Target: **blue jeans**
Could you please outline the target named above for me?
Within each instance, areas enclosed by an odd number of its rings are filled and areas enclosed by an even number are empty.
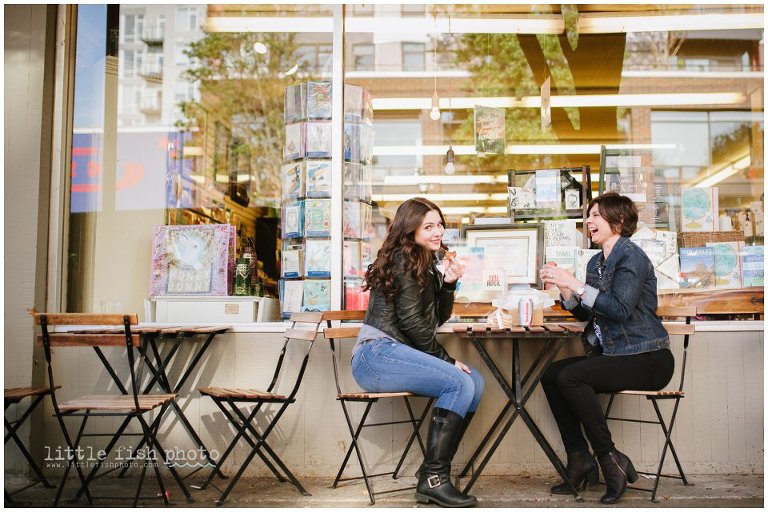
[[[476,369],[470,368],[472,373],[468,374],[449,363],[399,342],[384,338],[367,342],[359,348],[352,361],[352,373],[357,383],[367,392],[397,392],[404,391],[438,398],[435,406],[452,411],[463,417],[469,412],[475,412],[477,408],[484,389],[484,379]]]

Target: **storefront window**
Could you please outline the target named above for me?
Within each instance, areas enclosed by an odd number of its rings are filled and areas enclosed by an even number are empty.
[[[693,251],[681,250],[734,240],[762,251],[763,182],[763,32],[760,28],[761,8],[709,6],[681,9],[648,5],[639,11],[581,9],[575,26],[564,20],[558,6],[424,5],[417,13],[409,7],[374,6],[374,13],[358,14],[354,8],[347,11],[347,41],[373,40],[378,64],[395,61],[398,43],[402,52],[401,88],[383,66],[363,77],[350,73],[345,81],[365,86],[371,92],[376,133],[372,171],[374,224],[373,255],[398,204],[419,194],[438,203],[448,220],[447,243],[465,255],[473,271],[463,279],[457,295],[460,301],[490,301],[515,284],[541,285],[526,281],[523,258],[509,256],[519,232],[531,228],[545,232],[536,255],[537,264],[568,254],[571,266],[583,265],[577,254],[590,249],[583,233],[581,211],[572,214],[566,201],[578,196],[577,208],[602,191],[617,190],[637,201],[644,227],[636,239],[657,266],[659,290],[712,289],[753,285],[759,281],[717,275],[712,281],[693,281],[679,264],[690,265]],[[543,83],[548,82],[551,110],[543,110]],[[541,185],[552,185],[552,201],[539,204],[544,199]],[[568,223],[567,251],[551,250],[564,243],[562,229]],[[703,20],[712,13],[723,17],[716,27]],[[754,16],[753,21],[736,21],[740,15]],[[701,214],[710,224],[689,218]],[[706,194],[709,207],[701,211]]]
[[[71,311],[98,311],[121,306],[127,310],[144,312],[143,299],[148,296],[153,253],[153,229],[163,225],[229,224],[235,227],[235,253],[251,250],[261,264],[254,265],[259,294],[277,298],[279,270],[279,220],[284,138],[284,91],[289,85],[330,75],[332,32],[291,32],[270,21],[330,17],[330,8],[308,6],[232,8],[219,5],[170,5],[82,6],[78,12],[72,176],[69,223],[66,308]],[[119,36],[113,48],[109,43],[113,35]]]
[[[686,274],[683,249],[736,241],[736,263],[744,270],[743,247],[763,247],[764,128],[762,6],[709,5],[579,6],[579,17],[564,16],[559,5],[446,4],[346,5],[341,12],[331,5],[210,5],[81,5],[78,10],[71,187],[66,258],[67,310],[87,311],[118,304],[141,313],[152,271],[153,229],[166,225],[229,224],[235,227],[235,255],[251,250],[260,263],[255,271],[259,294],[285,299],[285,282],[304,298],[292,297],[293,307],[313,309],[301,300],[329,283],[342,284],[342,302],[317,307],[365,308],[361,277],[374,257],[398,205],[410,197],[425,196],[441,206],[447,221],[446,241],[471,267],[457,294],[459,302],[488,302],[511,285],[539,286],[531,269],[550,258],[569,258],[576,272],[589,246],[583,231],[583,207],[590,198],[610,189],[629,195],[640,205],[645,229],[639,243],[654,260],[676,262],[659,269],[659,289],[738,287],[757,284],[755,279],[695,281]],[[333,68],[333,30],[342,30],[337,13],[344,12],[345,76]],[[343,194],[331,197],[330,184],[321,181],[333,162],[343,162]],[[325,254],[342,244],[342,273],[325,261],[314,271],[304,258]],[[331,117],[332,79],[345,82],[343,121]],[[343,154],[331,154],[330,126],[344,130]],[[333,241],[325,221],[343,224],[342,237]],[[520,242],[536,238],[531,254],[522,254]],[[322,227],[305,232],[308,211]],[[340,219],[326,217],[327,207],[342,213]]]

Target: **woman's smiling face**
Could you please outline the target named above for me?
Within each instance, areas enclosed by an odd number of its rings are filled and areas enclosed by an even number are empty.
[[[604,219],[600,213],[598,204],[594,204],[590,210],[586,222],[586,226],[593,243],[602,245],[608,240],[618,234],[613,231],[611,226],[608,221]]]
[[[440,249],[442,239],[445,229],[441,218],[439,214],[436,210],[430,210],[425,216],[421,224],[414,234],[414,239],[416,243],[423,246],[432,251],[436,251]]]

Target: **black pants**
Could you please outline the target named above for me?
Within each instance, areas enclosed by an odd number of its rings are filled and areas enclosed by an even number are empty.
[[[669,382],[674,372],[674,358],[670,350],[665,349],[645,353],[623,356],[610,356],[600,355],[592,357],[581,356],[557,361],[545,372],[541,382],[561,435],[566,451],[589,451],[582,433],[582,424],[593,450],[598,456],[608,452],[614,447],[601,404],[596,394],[632,389],[639,390],[660,390]]]

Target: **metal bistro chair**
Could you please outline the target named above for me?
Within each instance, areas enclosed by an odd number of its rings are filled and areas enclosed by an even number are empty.
[[[285,341],[277,361],[272,379],[267,389],[211,387],[199,388],[200,393],[211,398],[227,419],[236,428],[236,434],[219,460],[219,468],[232,453],[240,438],[244,439],[251,449],[227,487],[216,502],[219,506],[223,504],[254,457],[258,455],[280,482],[284,482],[287,478],[304,497],[310,495],[274,451],[266,442],[267,437],[273,431],[289,405],[295,402],[322,319],[322,312],[306,312],[291,314],[292,326],[284,332]],[[304,341],[305,353],[289,395],[278,394],[274,388],[280,379],[287,348]],[[261,411],[265,413],[261,415],[267,423],[260,433],[255,426],[257,414]],[[194,488],[204,489],[210,484],[216,473],[214,469],[203,484]],[[270,404],[275,406],[274,414],[269,419],[262,407],[269,408]],[[279,472],[275,465],[279,467],[285,477]],[[247,411],[247,407],[252,407],[251,412]]]
[[[690,485],[686,477],[672,441],[672,434],[680,402],[685,396],[684,383],[689,342],[689,338],[695,331],[695,327],[691,322],[692,317],[696,316],[696,306],[690,306],[676,307],[668,306],[658,310],[659,317],[685,317],[685,323],[675,322],[664,322],[664,326],[670,335],[684,335],[682,362],[680,366],[680,379],[677,389],[656,391],[626,390],[611,394],[605,413],[606,420],[653,424],[659,425],[663,432],[665,439],[657,469],[655,473],[638,471],[639,474],[647,475],[655,480],[652,489],[629,486],[630,489],[651,492],[651,501],[658,504],[657,491],[661,478],[680,479],[685,486]],[[644,420],[640,419],[610,416],[612,406],[616,396],[635,396],[644,397],[652,403],[658,420]],[[679,474],[661,474],[668,448],[672,454]],[[659,406],[659,401],[672,401],[673,405],[671,414],[666,422]]]
[[[5,500],[8,505],[15,505],[12,496],[35,485],[40,484],[47,488],[53,488],[43,474],[41,469],[34,460],[29,451],[16,433],[33,411],[51,391],[48,386],[9,388],[4,389],[5,417],[5,445],[12,439],[29,464],[38,480],[12,492],[4,489]],[[18,404],[27,397],[32,397],[31,403],[17,419],[9,419],[8,410],[10,406]]]
[[[162,499],[167,506],[169,494],[162,479],[156,457],[158,454],[184,493],[189,498],[188,493],[175,469],[167,463],[165,452],[157,439],[155,431],[149,427],[147,414],[175,399],[176,394],[145,394],[140,392],[140,383],[136,375],[134,349],[139,349],[140,336],[131,332],[131,326],[138,323],[137,315],[61,313],[34,313],[35,323],[41,326],[42,334],[37,338],[42,340],[47,366],[49,386],[54,412],[68,447],[75,455],[69,459],[53,504],[58,505],[70,469],[74,465],[81,483],[80,492],[84,492],[90,505],[97,499],[132,500],[135,507],[140,499]],[[104,365],[120,394],[104,394],[83,396],[60,403],[56,396],[52,358],[53,347],[59,348],[80,347],[92,347]],[[154,456],[144,456],[141,476],[134,496],[92,496],[89,487],[97,471],[122,436],[140,435]],[[86,478],[80,465],[91,461],[80,461],[76,450],[82,438],[90,436],[111,436],[104,450],[105,456],[96,460],[93,468]],[[101,347],[125,347],[130,380],[126,389],[102,351]],[[85,433],[86,422],[93,417],[123,417],[124,421],[116,431],[104,433]],[[161,493],[141,496],[142,485],[147,472],[147,465],[152,465]],[[92,329],[66,332],[50,332],[53,326],[85,326],[122,326],[96,330]],[[81,425],[73,442],[64,420],[67,417],[82,417]],[[131,434],[123,432],[132,418],[140,422],[141,434]]]
[[[415,489],[415,486],[397,488],[374,492],[372,478],[389,475],[396,479],[415,438],[417,440],[423,457],[426,453],[424,443],[419,430],[432,406],[435,398],[416,395],[406,391],[396,392],[373,393],[361,391],[347,392],[342,389],[336,346],[336,342],[345,339],[354,342],[359,332],[360,327],[331,327],[331,321],[350,320],[364,320],[365,311],[331,311],[325,313],[323,317],[328,326],[323,333],[330,346],[338,401],[342,407],[352,440],[331,488],[336,488],[340,482],[364,479],[371,505],[375,504],[375,496],[383,494]],[[393,471],[374,474],[368,474],[360,445],[360,436],[364,428],[392,425],[409,424],[413,427],[408,441],[396,466]],[[405,404],[409,419],[372,423],[365,423],[373,405],[381,399],[397,399],[402,398]],[[363,476],[342,478],[353,450],[355,451]],[[350,414],[350,403],[365,403],[365,408],[359,421],[356,425]],[[418,418],[415,417],[410,398],[428,398],[427,402]],[[350,366],[345,361],[345,366]]]

